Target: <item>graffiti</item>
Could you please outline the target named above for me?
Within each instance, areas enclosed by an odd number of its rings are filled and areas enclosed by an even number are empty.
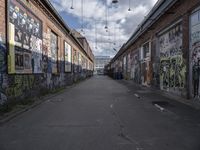
[[[127,56],[127,72],[130,73],[131,69],[131,59],[130,52]]]
[[[10,97],[18,97],[32,89],[34,86],[34,76],[32,75],[14,75],[16,76],[9,77],[8,82],[8,88],[6,90],[6,95]]]
[[[131,78],[132,78],[134,82],[139,84],[141,79],[140,76],[140,67],[139,56],[139,52],[140,51],[136,50],[132,52],[131,55]]]
[[[6,72],[6,48],[4,44],[3,45],[2,41],[0,41],[0,73]]]
[[[199,11],[198,11],[193,14],[192,13],[191,20],[191,36],[190,34],[191,42],[191,47],[192,65],[191,69],[192,71],[192,75],[193,93],[194,97],[198,96],[199,94],[199,84],[200,68],[200,18],[198,17]]]
[[[182,25],[178,25],[176,26],[163,35],[159,37],[160,58],[160,88],[162,89],[169,90],[172,88],[183,88],[185,87],[186,77],[185,79],[186,65],[184,58],[183,60],[182,45]]]
[[[8,57],[9,61],[8,66],[9,64],[9,73],[42,73],[42,68],[41,64],[42,58],[42,24],[40,20],[30,11],[23,7],[20,3],[15,0],[11,0],[10,6],[9,9],[9,55]]]
[[[6,80],[7,82],[7,80],[5,76],[7,75],[3,74],[0,74],[0,105],[2,105],[6,103],[7,101],[7,97],[4,92],[5,87],[6,89],[7,84]]]

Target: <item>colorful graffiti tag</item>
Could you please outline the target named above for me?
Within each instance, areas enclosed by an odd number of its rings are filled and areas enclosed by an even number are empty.
[[[159,39],[160,60],[160,88],[166,90],[168,90],[176,88],[184,88],[185,86],[186,78],[185,80],[186,64],[184,58],[183,60],[182,45],[182,25],[180,24],[178,24],[167,32],[160,36]]]

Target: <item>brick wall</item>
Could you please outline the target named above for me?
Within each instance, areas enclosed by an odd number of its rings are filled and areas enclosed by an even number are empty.
[[[189,18],[191,14],[191,13],[194,9],[200,6],[200,1],[198,0],[190,0],[192,1],[184,0],[180,0],[177,2],[166,12],[145,32],[139,37],[124,51],[122,55],[117,58],[117,60],[119,60],[133,51],[140,49],[143,44],[149,40],[151,41],[151,48],[152,52],[150,64],[150,72],[148,75],[151,81],[151,86],[155,86],[160,88],[161,84],[160,78],[161,74],[160,69],[161,62],[160,55],[160,50],[158,47],[158,42],[159,38],[158,33],[159,33],[173,24],[180,19],[182,19],[181,23],[182,27],[182,42],[183,40],[182,48],[182,52],[183,60],[185,64],[186,68],[185,76],[183,80],[184,80],[185,84],[180,88],[173,87],[173,89],[169,88],[164,90],[186,97],[188,95],[189,81],[189,69]],[[131,74],[126,74],[126,76],[131,76]],[[157,72],[157,73],[153,71],[157,70]],[[155,68],[157,65],[157,69]]]
[[[92,58],[85,54],[84,50],[66,29],[53,14],[52,10],[48,10],[46,6],[42,3],[36,0],[16,0],[18,1],[13,0],[14,4],[19,5],[21,9],[33,18],[38,18],[42,23],[42,46],[42,55],[36,53],[37,56],[42,56],[42,58],[39,65],[42,67],[42,72],[38,73],[33,72],[34,66],[35,64],[31,62],[32,70],[28,72],[11,72],[7,69],[10,64],[11,60],[13,64],[17,62],[12,59],[10,49],[4,45],[0,42],[0,105],[15,103],[24,99],[29,99],[33,97],[45,94],[51,91],[71,84],[75,81],[83,79],[92,75],[92,69],[83,70],[76,72],[74,71],[76,67],[82,67],[80,62],[80,66],[76,66],[73,58],[74,50],[75,50],[90,63],[93,64]],[[1,22],[0,31],[1,39],[5,40],[6,35],[6,26],[8,26],[5,19],[6,17],[6,0],[0,0],[0,13],[2,17],[0,17],[0,24]],[[58,37],[57,44],[57,61],[55,61],[55,64],[57,71],[55,72],[52,71],[53,59],[50,48],[52,43],[50,41],[51,31]],[[68,43],[72,48],[71,56],[72,64],[72,70],[68,72],[65,71],[65,67],[64,54],[65,56],[64,47],[64,42]],[[9,48],[13,45],[9,41]],[[30,54],[33,55],[33,50]],[[23,56],[23,62],[25,59]],[[16,56],[13,57],[16,59]],[[38,50],[38,46],[36,49]],[[15,68],[16,71],[16,65]]]

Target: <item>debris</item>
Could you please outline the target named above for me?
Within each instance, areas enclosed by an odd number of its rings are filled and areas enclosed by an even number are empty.
[[[135,94],[134,93],[135,97],[139,98],[141,97],[137,94]]]
[[[159,105],[158,104],[154,104],[155,107],[159,108],[162,113],[165,109]]]

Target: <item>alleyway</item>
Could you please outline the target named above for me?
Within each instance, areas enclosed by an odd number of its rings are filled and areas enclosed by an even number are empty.
[[[200,137],[200,112],[182,104],[173,101],[146,90],[140,88],[127,85],[121,81],[117,81],[105,76],[95,76],[82,82],[74,87],[67,89],[62,93],[46,101],[40,105],[26,112],[1,126],[0,127],[0,150],[200,150],[200,145],[199,141]],[[170,103],[165,107],[167,109],[162,112],[151,103],[156,100],[167,101]],[[139,93],[140,99],[135,96],[135,93]]]

